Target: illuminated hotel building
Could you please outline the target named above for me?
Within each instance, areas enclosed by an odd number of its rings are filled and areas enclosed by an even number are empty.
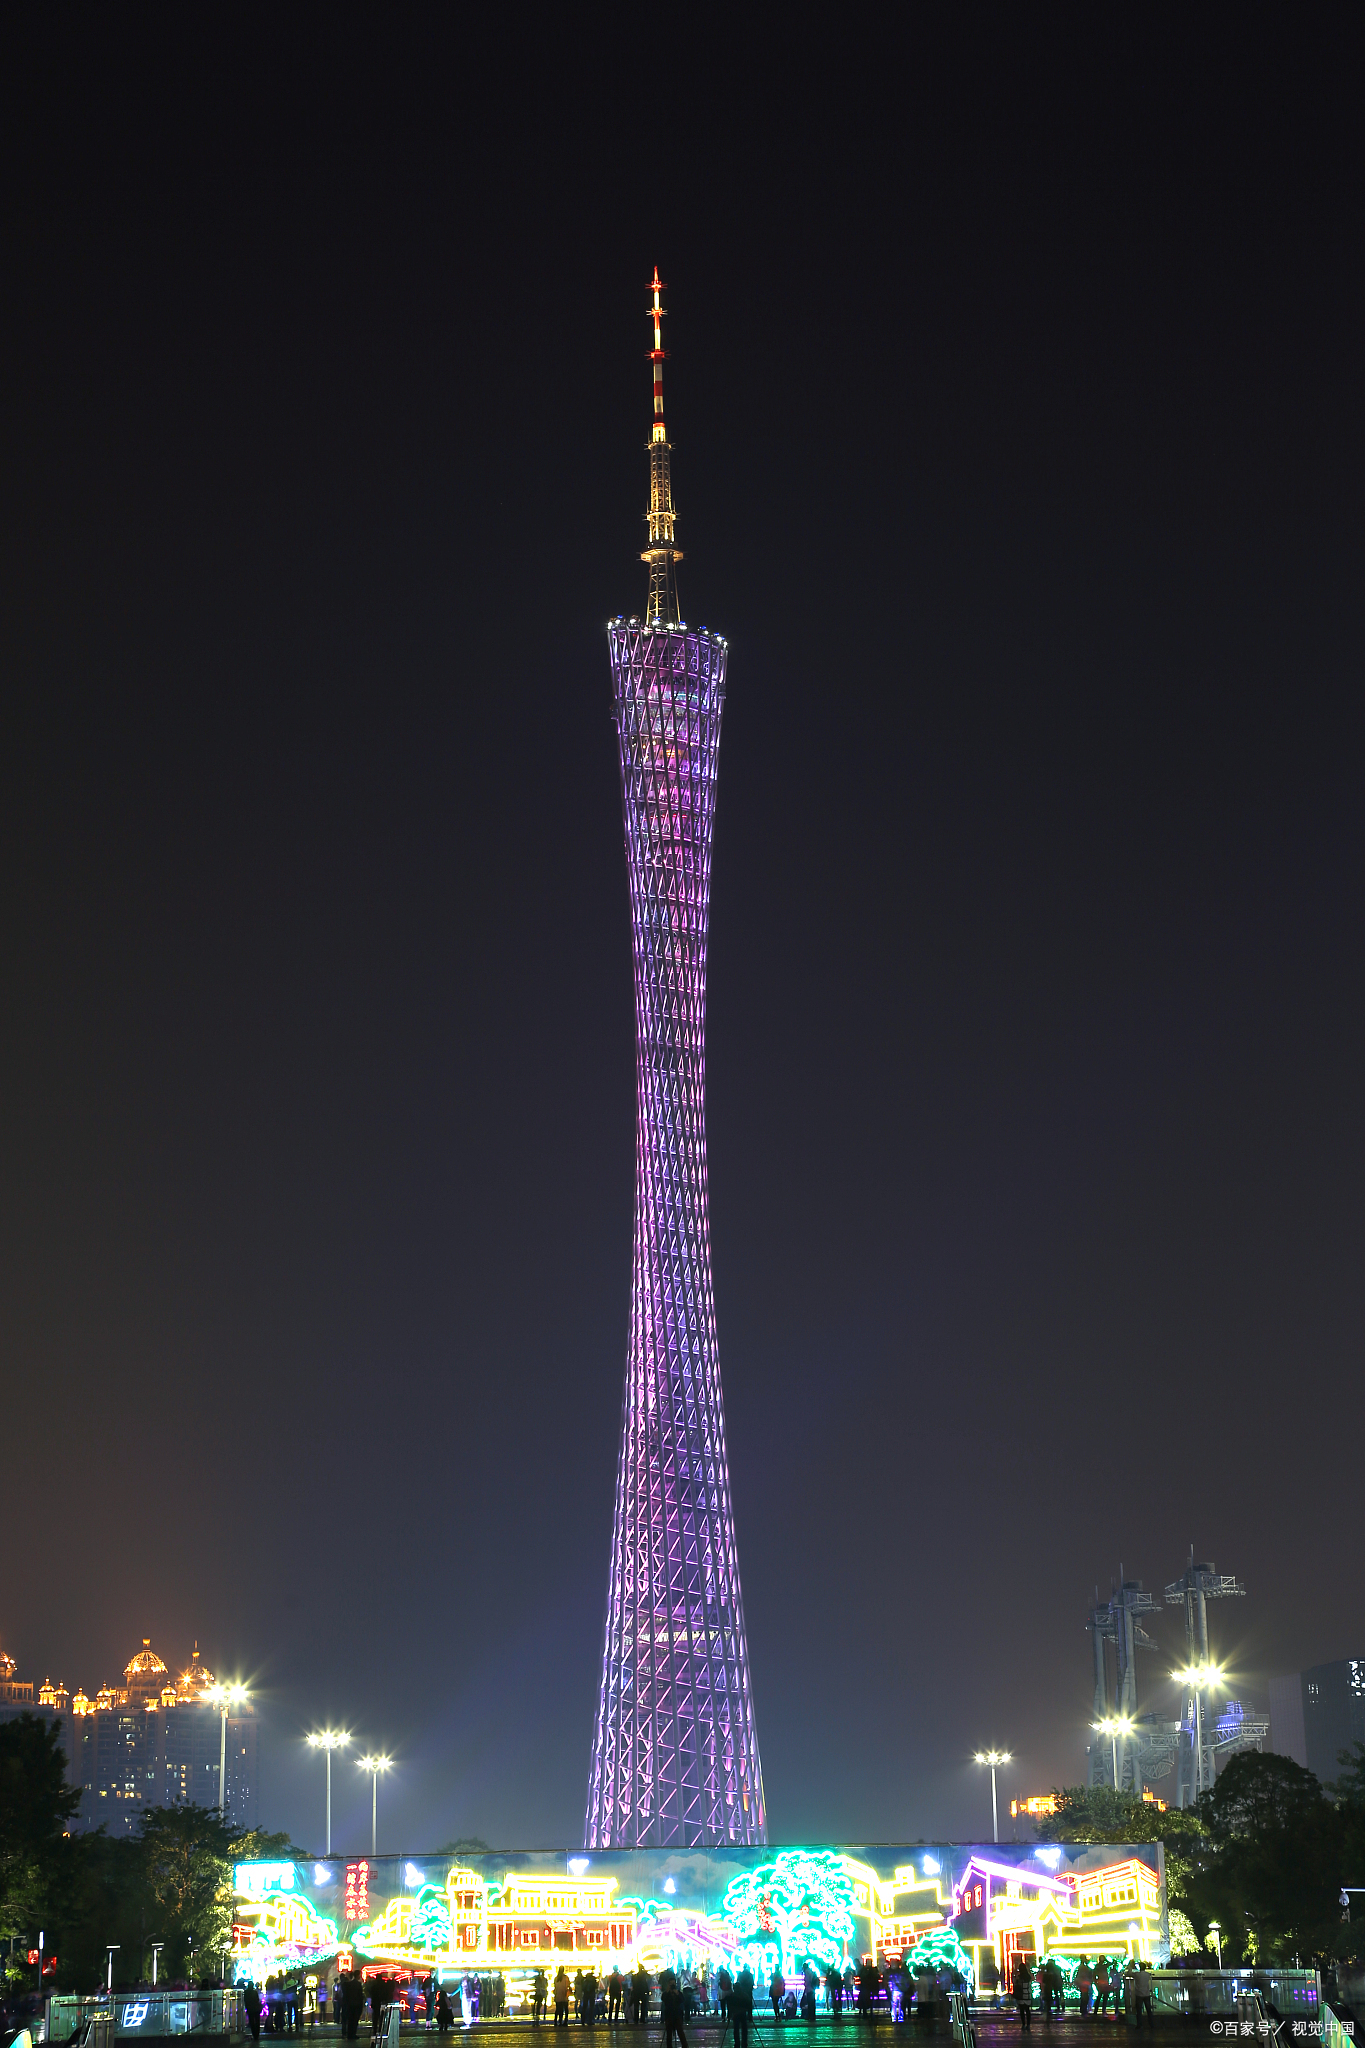
[[[215,1677],[200,1662],[196,1643],[188,1669],[176,1677],[146,1640],[125,1668],[122,1685],[102,1687],[93,1698],[46,1679],[41,1687],[16,1679],[13,1660],[0,1654],[0,1720],[27,1711],[59,1724],[67,1758],[67,1781],[82,1793],[72,1831],[106,1827],[111,1834],[135,1833],[144,1807],[191,1803],[216,1808],[223,1732],[219,1707],[207,1696]],[[229,1710],[226,1731],[226,1818],[242,1827],[258,1825],[257,1723],[248,1701]]]
[[[585,1824],[585,1847],[763,1845],[767,1838],[729,1482],[712,1288],[704,1117],[705,983],[712,831],[727,649],[722,637],[687,627],[680,616],[669,444],[662,409],[661,283],[657,271],[650,287],[654,377],[645,615],[608,624],[631,905],[637,1037],[637,1146],[632,1298],[600,1691],[597,1701]]]

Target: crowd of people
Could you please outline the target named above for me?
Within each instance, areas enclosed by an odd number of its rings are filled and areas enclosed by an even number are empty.
[[[406,1982],[382,1974],[365,1978],[353,1970],[340,1972],[331,1985],[308,1978],[273,1978],[245,1992],[246,2017],[255,2042],[265,2033],[294,2033],[330,2019],[344,2039],[355,2042],[368,2007],[371,2039],[379,2038],[395,2005],[402,2022],[442,2034],[508,2013],[506,1987],[502,1974],[441,1984],[435,1974]],[[696,2016],[715,2016],[733,2032],[735,2048],[747,2048],[758,1990],[751,1970],[662,1971],[656,1980],[645,1970],[599,1974],[590,1965],[571,1974],[563,1964],[551,1978],[543,1968],[535,1972],[528,2009],[533,2026],[641,2025],[652,2019],[655,1991],[665,2048],[686,2048],[685,2025]],[[775,1969],[762,1994],[775,2023],[850,2013],[871,2021],[882,2015],[932,2033],[943,2030],[950,1994],[970,1988],[960,1970],[917,1965],[908,1956],[880,1967],[870,1959],[820,1971],[807,1962],[798,1987]],[[1132,2017],[1138,2027],[1152,2024],[1152,1973],[1147,1963],[1080,1955],[1071,1981],[1081,2019]],[[1024,2031],[1030,2030],[1035,2008],[1045,2020],[1063,2014],[1069,1986],[1056,1956],[1012,1958],[1007,1985],[989,1952],[981,1964],[980,1991],[996,2009],[1012,2003]]]
[[[1124,2016],[1131,1999],[1136,2027],[1153,2026],[1152,2000],[1153,1982],[1151,1967],[1146,1961],[1109,1959],[1101,1953],[1093,1966],[1084,1954],[1077,1959],[1074,1980],[1081,2019]],[[1047,1956],[1035,1967],[1023,1953],[1014,1959],[1008,1994],[1018,2010],[1022,2030],[1030,2031],[1035,1995],[1040,2014],[1046,2019],[1061,2015],[1065,2010],[1066,1982],[1056,1956]],[[993,1966],[983,1972],[983,1989],[991,1990],[993,2003],[999,2006],[1000,1975]]]

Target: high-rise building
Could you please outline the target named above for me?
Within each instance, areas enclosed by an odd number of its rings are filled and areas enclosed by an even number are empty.
[[[0,1720],[28,1711],[58,1725],[66,1752],[68,1782],[82,1793],[72,1831],[104,1826],[112,1833],[135,1833],[144,1807],[192,1803],[211,1808],[219,1804],[220,1759],[225,1765],[224,1817],[242,1827],[258,1826],[257,1722],[248,1700],[231,1704],[224,1729],[219,1705],[210,1696],[215,1678],[200,1662],[196,1643],[188,1670],[174,1677],[147,1638],[124,1670],[122,1685],[102,1687],[94,1698],[45,1679],[35,1700],[33,1683],[17,1679],[12,1658],[0,1656]]]
[[[1270,1748],[1312,1771],[1322,1783],[1329,1784],[1342,1775],[1341,1753],[1365,1739],[1365,1658],[1339,1660],[1270,1680]]]
[[[586,1847],[765,1844],[767,1837],[731,1501],[712,1289],[704,1116],[706,963],[712,830],[727,651],[722,637],[686,627],[679,607],[671,464],[662,397],[662,286],[656,269],[650,292],[654,405],[647,532],[648,602],[644,618],[617,618],[608,628],[631,903],[637,1036],[637,1160],[631,1310],[600,1691],[597,1703],[585,1826]]]

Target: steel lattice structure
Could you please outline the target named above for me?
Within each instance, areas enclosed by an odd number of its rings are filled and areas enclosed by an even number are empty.
[[[662,410],[659,279],[653,282],[655,426],[651,449],[650,612],[608,627],[630,887],[637,1028],[637,1168],[631,1313],[603,1657],[585,1820],[585,1847],[763,1845],[767,1839],[729,1481],[711,1274],[704,1112],[704,1020],[712,826],[726,667],[724,640],[686,627],[677,615],[673,518]]]

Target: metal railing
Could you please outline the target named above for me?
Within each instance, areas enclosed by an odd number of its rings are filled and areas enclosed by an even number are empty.
[[[243,1995],[239,1986],[201,1990],[149,1989],[98,1994],[94,1996],[55,1995],[46,2002],[46,2039],[49,2044],[75,2043],[77,2048],[112,2048],[113,2040],[126,2041],[139,2036],[199,2033],[224,2034],[244,2032]]]

